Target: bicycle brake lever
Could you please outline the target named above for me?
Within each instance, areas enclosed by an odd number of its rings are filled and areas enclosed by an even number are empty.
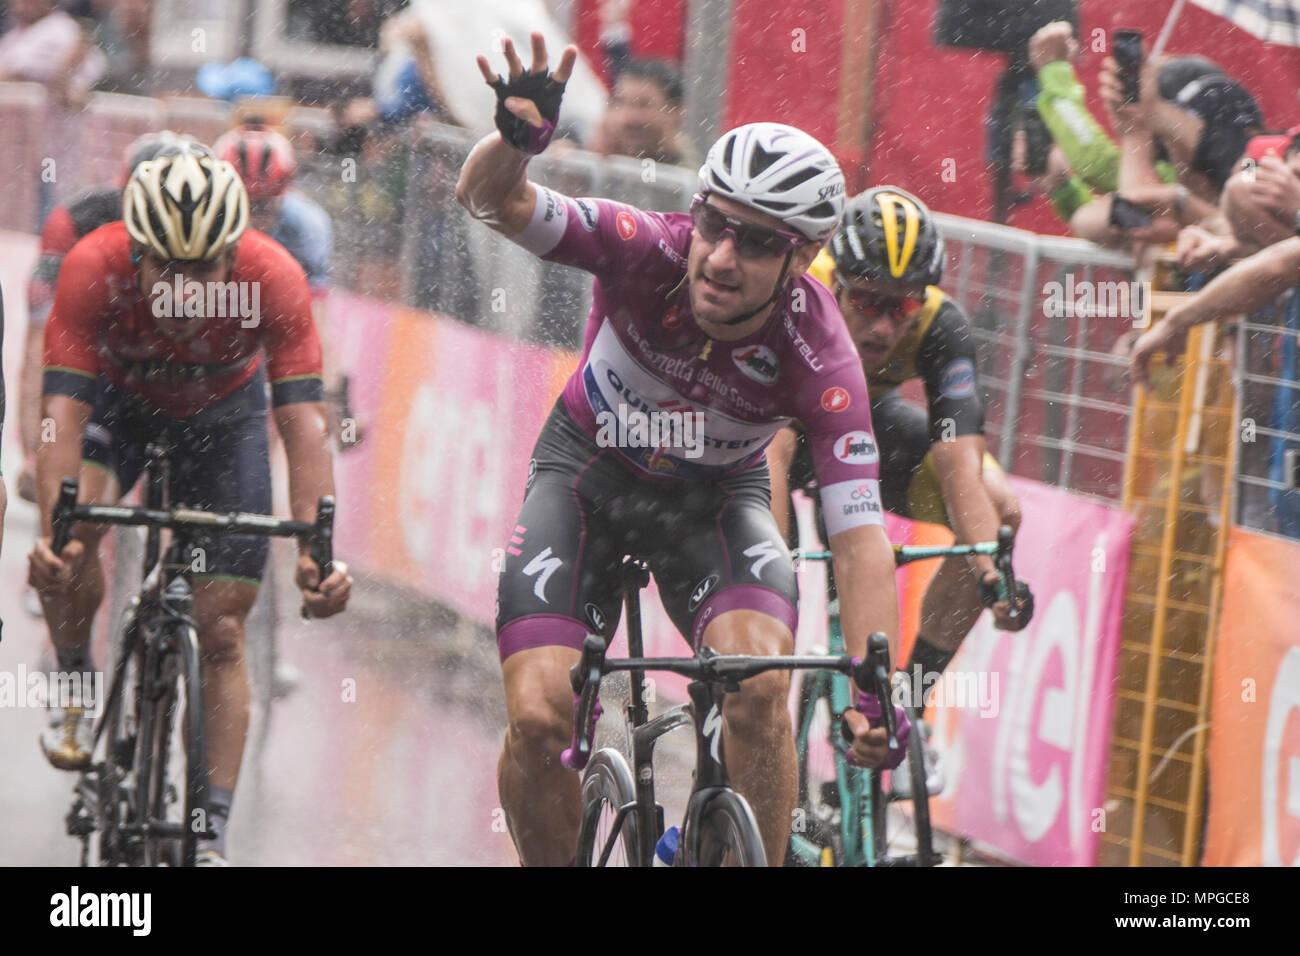
[[[332,539],[335,510],[335,500],[332,495],[321,496],[318,504],[314,530],[310,539],[309,552],[312,559],[317,564],[322,584],[333,572],[333,554]],[[301,616],[303,620],[311,620],[305,600],[301,607]]]
[[[1012,561],[1012,554],[1014,542],[1014,532],[1009,525],[1002,525],[998,532],[998,546],[994,561],[999,576],[998,587],[999,600],[1006,601],[1009,606],[1008,616],[1014,620],[1020,616],[1015,599],[1017,588]]]
[[[605,642],[600,636],[589,634],[584,641],[581,659],[570,669],[570,681],[574,696],[574,716],[571,746],[561,753],[561,763],[566,769],[577,771],[584,769],[590,757],[596,724],[603,711],[598,695],[603,669]]]
[[[52,513],[52,550],[57,557],[70,540],[72,528],[71,514],[75,508],[79,485],[76,477],[64,477],[61,483],[60,492]]]

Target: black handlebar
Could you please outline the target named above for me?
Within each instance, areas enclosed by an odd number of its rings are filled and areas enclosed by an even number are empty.
[[[220,513],[181,508],[161,510],[148,508],[77,504],[79,484],[76,478],[66,477],[61,482],[60,493],[52,513],[52,549],[58,557],[70,540],[74,525],[79,522],[177,529],[201,529],[207,533],[257,535],[275,537],[293,537],[309,543],[310,555],[318,567],[322,581],[333,572],[333,549],[332,542],[335,508],[334,496],[322,496],[319,501],[315,521],[311,523],[251,513]],[[308,616],[305,603],[302,609],[304,619]]]
[[[676,673],[694,680],[717,684],[732,685],[759,674],[774,670],[830,669],[849,675],[860,688],[872,688],[881,698],[890,751],[899,749],[890,694],[888,639],[878,632],[870,636],[867,658],[861,660],[845,655],[837,657],[815,656],[766,656],[718,655],[706,647],[693,657],[606,659],[606,641],[597,635],[588,635],[584,641],[581,659],[570,670],[570,684],[575,696],[572,746],[562,754],[562,763],[570,769],[581,770],[591,754],[600,682],[605,674],[617,671],[652,670]]]

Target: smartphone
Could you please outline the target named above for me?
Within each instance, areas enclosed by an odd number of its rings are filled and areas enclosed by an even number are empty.
[[[1123,93],[1123,103],[1137,102],[1140,95],[1140,73],[1143,57],[1143,40],[1141,32],[1133,30],[1114,30],[1112,42],[1112,54],[1119,68],[1119,78]]]
[[[1018,126],[1025,134],[1026,145],[1025,162],[1025,174],[1032,177],[1042,176],[1046,171],[1049,152],[1053,143],[1052,137],[1033,101],[1028,104],[1021,104]]]
[[[1113,196],[1109,220],[1110,225],[1126,230],[1151,226],[1152,216],[1151,212],[1119,196]]]

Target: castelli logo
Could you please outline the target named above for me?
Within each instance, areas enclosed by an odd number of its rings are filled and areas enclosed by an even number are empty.
[[[838,386],[826,389],[821,398],[821,407],[828,412],[841,412],[850,407],[851,399],[847,390]]]
[[[635,236],[637,229],[634,217],[628,211],[620,211],[616,217],[616,227],[619,235],[624,241],[629,240]]]

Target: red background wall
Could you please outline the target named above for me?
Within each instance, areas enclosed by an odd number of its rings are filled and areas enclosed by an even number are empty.
[[[880,29],[872,110],[875,126],[868,170],[854,150],[835,142],[845,0],[734,0],[729,74],[724,114],[725,126],[764,119],[787,121],[836,146],[854,190],[876,182],[891,182],[913,191],[939,211],[987,219],[991,208],[991,181],[984,164],[984,119],[1005,58],[998,54],[934,47],[930,28],[938,0],[877,0]],[[1199,53],[1216,61],[1254,93],[1270,126],[1282,129],[1300,120],[1300,50],[1266,44],[1215,15],[1187,3],[1167,49],[1171,53]],[[679,61],[684,48],[685,0],[633,0],[634,53]],[[1084,0],[1080,4],[1080,36],[1087,42],[1092,29],[1137,28],[1153,42],[1172,3],[1128,0]],[[1063,232],[1044,200],[1015,210],[1010,224],[1040,232]],[[1089,51],[1075,64],[1089,93],[1089,106],[1106,126],[1105,111],[1095,94],[1097,73],[1104,54]],[[579,16],[579,43],[590,53],[595,53],[597,0],[584,0]],[[944,159],[955,162],[955,182],[943,182]],[[805,30],[805,51],[793,50],[795,29]]]

